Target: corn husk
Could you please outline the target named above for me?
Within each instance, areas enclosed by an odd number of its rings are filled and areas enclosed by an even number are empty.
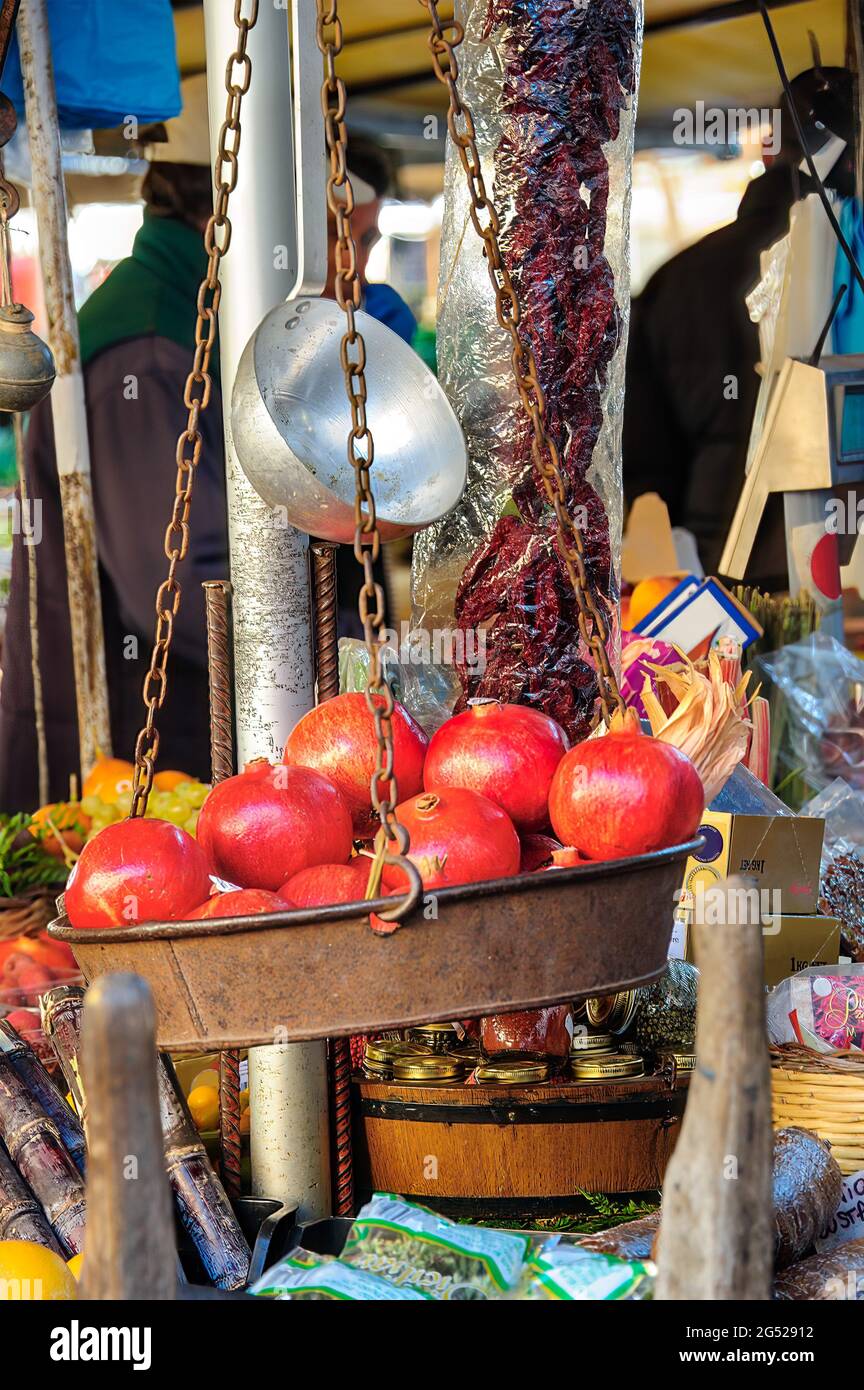
[[[650,679],[646,678],[642,701],[654,736],[678,748],[691,759],[702,778],[707,806],[718,795],[736,767],[746,757],[752,725],[747,715],[746,690],[750,677],[749,671],[735,687],[724,680],[719,659],[714,651],[709,653],[707,673],[701,671],[681,652],[681,667],[653,667],[656,679],[663,682],[677,699],[677,705],[672,714],[667,714],[651,687]]]

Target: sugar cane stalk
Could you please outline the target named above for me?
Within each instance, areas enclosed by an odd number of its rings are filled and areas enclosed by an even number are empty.
[[[20,1176],[4,1146],[0,1143],[0,1241],[11,1240],[24,1240],[40,1244],[60,1255],[64,1253],[45,1217],[39,1202]]]
[[[55,1124],[59,1135],[80,1173],[84,1173],[86,1154],[86,1142],[83,1128],[78,1118],[60,1093],[38,1056],[25,1040],[4,1020],[0,1019],[0,1051],[6,1054],[27,1090]]]
[[[242,1288],[247,1278],[251,1254],[224,1190],[214,1170],[183,1098],[170,1057],[162,1053],[159,1060],[158,1077],[159,1099],[167,1171],[182,1225],[191,1239],[209,1279],[220,1289],[231,1290]]]
[[[85,1210],[84,1184],[72,1158],[62,1141],[55,1124],[29,1093],[7,1054],[0,1050],[0,1137],[20,1174],[38,1199],[55,1235],[68,1255],[80,1253],[83,1248]]]

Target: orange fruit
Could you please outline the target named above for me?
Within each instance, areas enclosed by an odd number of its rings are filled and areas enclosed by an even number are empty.
[[[80,853],[91,824],[90,818],[82,812],[79,803],[54,803],[43,806],[33,813],[29,828],[32,835],[39,840],[46,851],[59,858],[63,858],[63,847],[54,833],[52,827],[59,831],[67,849],[75,853]]]
[[[219,1094],[215,1087],[207,1085],[199,1085],[191,1090],[188,1097],[188,1106],[194,1122],[199,1132],[208,1132],[218,1129],[220,1116],[219,1103]]]
[[[251,1121],[251,1112],[248,1107],[241,1111],[238,1128],[241,1135],[247,1135],[250,1133]]]
[[[171,791],[178,785],[182,783],[194,780],[190,775],[174,770],[166,770],[154,774],[153,784],[156,789],[162,791]]]
[[[645,579],[636,584],[630,596],[627,623],[628,628],[632,630],[676,587],[679,581],[675,578],[662,576]]]
[[[76,1281],[62,1257],[49,1249],[35,1242],[16,1239],[0,1241],[0,1299],[15,1301],[46,1301],[75,1299],[77,1295]]]
[[[134,767],[131,762],[114,758],[101,758],[95,765],[83,783],[82,799],[89,797],[97,798],[106,804],[112,805],[116,804],[120,796],[132,790]]]

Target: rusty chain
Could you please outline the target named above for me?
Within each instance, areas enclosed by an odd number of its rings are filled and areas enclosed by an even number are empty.
[[[361,303],[361,286],[352,231],[354,194],[347,166],[346,89],[334,66],[343,46],[343,31],[336,0],[317,0],[317,42],[326,66],[321,91],[329,169],[326,186],[328,207],[336,224],[335,289],[337,302],[345,314],[346,328],[341,341],[340,356],[351,415],[346,451],[356,480],[354,554],[365,578],[359,595],[359,610],[369,661],[365,698],[375,723],[377,753],[370,788],[371,802],[383,828],[370,875],[367,897],[377,895],[383,863],[397,858],[386,850],[395,841],[399,863],[411,883],[407,897],[398,907],[379,916],[393,922],[409,911],[418,898],[422,886],[416,868],[405,859],[409,846],[409,834],[397,818],[398,788],[395,772],[392,721],[395,699],[382,670],[381,651],[385,641],[385,600],[383,587],[375,581],[374,568],[381,546],[370,474],[374,460],[374,440],[366,417],[366,345],[355,318]]]
[[[188,411],[187,425],[178,437],[175,456],[177,467],[174,505],[163,543],[169,571],[155,594],[156,628],[149,669],[143,683],[143,699],[148,714],[136,741],[131,818],[144,815],[151,789],[160,740],[155,718],[167,694],[167,663],[182,592],[175,572],[188,551],[190,507],[195,470],[199,462],[203,442],[199,425],[200,415],[210,404],[212,389],[210,363],[216,336],[218,310],[221,296],[220,263],[230,246],[232,225],[228,216],[229,199],[236,186],[242,98],[248,91],[251,78],[251,61],[247,50],[248,34],[257,21],[259,0],[235,0],[233,9],[238,41],[225,69],[226,113],[220,129],[214,169],[215,205],[204,232],[204,246],[208,256],[207,272],[198,289],[194,361],[185,383],[182,400]]]
[[[475,128],[471,110],[460,97],[457,86],[458,66],[454,49],[463,41],[464,28],[456,19],[441,21],[437,0],[419,0],[430,15],[432,30],[428,40],[436,76],[449,92],[448,129],[465,171],[471,200],[470,218],[483,243],[489,276],[495,292],[497,320],[512,342],[511,363],[520,401],[532,427],[532,457],[547,498],[555,513],[558,547],[574,591],[580,632],[596,664],[601,708],[606,719],[624,706],[607,648],[609,633],[607,621],[592,593],[586,565],[584,543],[580,527],[568,510],[568,491],[561,469],[558,449],[545,427],[545,400],[532,350],[520,335],[521,312],[517,294],[501,252],[499,241],[500,219],[486,189],[475,137]]]

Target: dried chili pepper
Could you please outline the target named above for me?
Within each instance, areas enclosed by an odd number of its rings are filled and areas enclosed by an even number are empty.
[[[603,254],[610,180],[604,146],[618,135],[621,113],[634,89],[639,20],[630,0],[594,0],[584,8],[566,0],[489,0],[485,35],[503,25],[505,132],[495,153],[495,204],[518,208],[518,216],[502,216],[501,248],[522,305],[525,338],[533,350],[547,402],[546,426],[559,449],[573,510],[582,506],[591,581],[616,630],[618,597],[606,511],[587,476],[603,422],[603,396],[609,365],[620,341],[621,322],[611,267]],[[486,669],[459,667],[464,701],[487,695],[537,706],[560,721],[574,738],[584,737],[591,723],[597,686],[578,628],[575,602],[554,544],[551,519],[532,468],[530,433],[521,419],[515,429],[512,497],[518,516],[504,516],[468,563],[456,595],[457,626],[486,633]]]

